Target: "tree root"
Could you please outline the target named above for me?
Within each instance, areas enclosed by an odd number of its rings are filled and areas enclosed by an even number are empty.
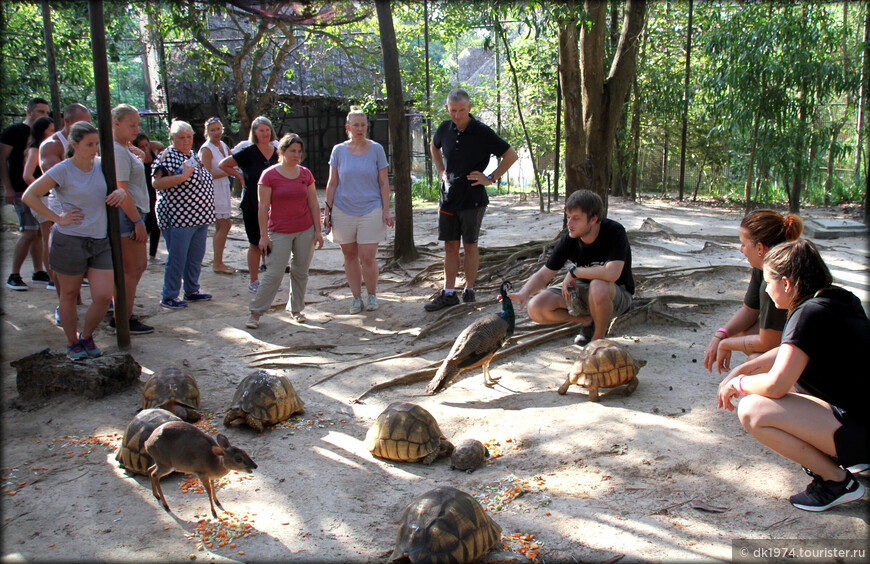
[[[310,344],[303,344],[266,350],[262,351],[257,351],[243,354],[245,357],[265,355],[268,356],[270,355],[301,350],[316,349],[330,349],[335,347],[338,345],[330,344],[316,344],[312,343]]]
[[[720,305],[740,303],[736,300],[720,300],[677,295],[667,295],[650,298],[637,298],[633,300],[632,307],[629,311],[613,319],[608,330],[608,334],[624,333],[630,327],[648,322],[677,326],[694,328],[699,327],[699,323],[682,319],[667,312],[670,304],[681,304],[696,307],[714,307]]]

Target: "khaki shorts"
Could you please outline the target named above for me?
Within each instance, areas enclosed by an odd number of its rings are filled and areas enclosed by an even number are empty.
[[[383,220],[383,207],[378,207],[367,214],[360,216],[351,215],[342,211],[335,205],[331,213],[332,219],[332,230],[328,238],[336,244],[376,244],[387,240],[387,228]]]
[[[615,317],[629,310],[632,300],[632,295],[622,286],[616,284],[616,293],[614,297],[614,303],[612,317]],[[577,301],[575,305],[580,315],[590,315],[588,300],[589,287],[589,283],[579,280],[576,283],[577,291],[576,296]],[[550,286],[547,290],[562,296],[561,287],[561,282],[558,286]]]

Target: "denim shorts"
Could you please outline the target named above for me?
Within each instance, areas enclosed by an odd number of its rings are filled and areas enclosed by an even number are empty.
[[[60,274],[74,276],[85,274],[89,268],[101,270],[113,270],[113,264],[110,244],[108,237],[98,239],[86,237],[71,236],[58,232],[55,226],[51,232],[49,258],[49,264],[52,270]]]
[[[464,243],[471,244],[477,243],[479,236],[483,218],[486,210],[486,206],[456,211],[447,211],[439,209],[438,236],[438,240],[443,241],[457,241],[461,239]]]
[[[29,207],[21,201],[20,194],[16,194],[13,205],[19,221],[19,231],[35,230],[39,230],[39,223]]]
[[[118,207],[119,212],[120,226],[120,237],[131,237],[135,230],[135,226],[124,211]],[[140,219],[144,220],[147,212],[143,212],[139,210]]]

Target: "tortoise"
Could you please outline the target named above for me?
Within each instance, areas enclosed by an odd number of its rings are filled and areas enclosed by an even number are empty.
[[[451,456],[451,469],[465,470],[467,473],[471,473],[484,463],[485,459],[489,456],[489,451],[481,442],[474,439],[468,439],[457,444]]]
[[[189,370],[184,368],[180,369],[172,367],[154,374],[146,381],[142,393],[142,409],[155,408],[162,408],[175,414],[183,420],[190,422],[196,422],[201,418],[198,411],[200,400],[200,392],[196,381]]]
[[[290,381],[287,377],[273,375],[265,371],[258,370],[245,377],[239,384],[233,397],[231,406],[224,419],[224,426],[240,425],[246,424],[259,432],[263,431],[265,425],[272,425],[288,419],[293,413],[304,413],[304,403],[297,394]]]
[[[627,350],[612,340],[602,339],[590,342],[579,355],[563,385],[558,389],[558,393],[564,395],[572,383],[588,388],[589,392],[589,401],[599,401],[598,389],[615,387],[624,384],[628,384],[622,393],[626,396],[630,395],[638,386],[637,374],[640,368],[645,365],[647,361],[635,361]]]
[[[479,502],[470,495],[452,487],[444,486],[429,491],[414,500],[404,509],[396,540],[396,547],[390,557],[390,561],[409,561],[414,564],[446,562],[471,562],[480,558],[499,542],[502,529],[483,509]]]
[[[434,417],[426,410],[419,405],[403,402],[393,402],[379,416],[367,433],[365,441],[366,448],[375,456],[391,460],[406,462],[420,461],[424,464],[429,465],[440,456],[449,456],[455,449],[442,433]]]
[[[154,464],[153,459],[146,453],[145,443],[155,429],[164,423],[172,421],[182,421],[179,417],[169,411],[159,408],[151,408],[140,411],[131,421],[126,428],[121,445],[115,457],[120,466],[135,474],[148,475],[147,469]]]

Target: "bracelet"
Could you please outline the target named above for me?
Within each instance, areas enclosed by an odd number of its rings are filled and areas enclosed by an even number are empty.
[[[725,334],[725,338],[729,338],[730,337],[730,333],[729,332],[726,328],[722,327],[722,328],[717,329],[715,333],[717,333],[721,332]]]
[[[747,395],[744,390],[743,391],[741,380],[747,375],[743,374],[742,374],[737,377],[736,389],[741,396],[743,396]]]
[[[144,221],[144,220],[141,216],[140,219],[136,221],[133,221],[132,224],[135,225]]]

